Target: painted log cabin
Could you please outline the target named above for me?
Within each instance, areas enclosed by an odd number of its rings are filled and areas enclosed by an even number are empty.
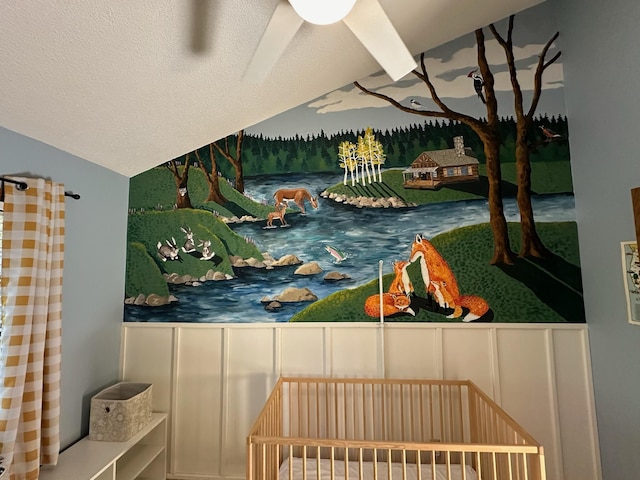
[[[464,146],[464,140],[462,136],[456,136],[454,140],[454,148],[422,152],[412,163],[410,167],[403,171],[403,184],[404,188],[423,189],[437,189],[447,184],[479,180],[478,161],[470,148]]]

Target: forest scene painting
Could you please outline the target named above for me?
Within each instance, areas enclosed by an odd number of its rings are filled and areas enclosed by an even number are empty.
[[[585,322],[568,139],[569,130],[564,109],[561,53],[548,6],[543,4],[417,56],[417,69],[394,84],[383,72],[363,79],[167,162],[130,179],[125,321],[164,322],[504,322]]]

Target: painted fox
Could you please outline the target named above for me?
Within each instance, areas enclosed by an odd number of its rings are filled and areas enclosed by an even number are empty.
[[[458,318],[462,316],[462,321],[469,322],[479,319],[490,310],[488,303],[480,297],[471,295],[460,295],[459,288],[455,276],[444,259],[430,242],[418,234],[412,244],[410,257],[411,263],[419,260],[421,273],[427,293],[433,295],[441,308],[454,310],[447,318]]]
[[[405,261],[396,261],[393,265],[395,276],[390,285],[387,292],[382,294],[382,312],[384,317],[389,317],[393,315],[403,313],[415,316],[415,312],[410,306],[411,302],[410,295],[414,291],[406,268],[410,263]],[[380,295],[376,294],[367,298],[364,305],[364,309],[366,314],[373,317],[380,317]]]

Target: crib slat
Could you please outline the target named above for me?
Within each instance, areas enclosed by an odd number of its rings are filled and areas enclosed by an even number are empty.
[[[461,456],[461,464],[462,480],[467,480],[466,469],[466,457],[464,453],[462,453]]]
[[[335,449],[332,445],[330,452],[330,478],[331,480],[335,480]]]
[[[293,459],[293,446],[291,445],[289,445],[289,464],[288,462],[289,468],[289,480],[293,480],[293,463],[292,465]]]
[[[303,444],[302,449],[302,480],[307,480],[307,446]]]
[[[345,447],[344,458],[344,463],[345,475],[344,479],[347,480],[349,480],[349,470],[348,466],[349,460],[349,454],[348,447]]]
[[[382,425],[381,440],[387,440],[387,427],[386,422],[387,414],[385,406],[385,400],[386,396],[385,393],[386,385],[384,385],[380,388],[381,392],[381,411]]]
[[[361,438],[366,439],[368,438],[367,423],[367,419],[369,416],[367,411],[367,407],[365,391],[365,386],[363,383],[360,390],[361,400],[361,413],[362,411],[361,417],[363,422],[362,429],[363,429],[362,433]]]
[[[401,438],[404,439],[406,438],[405,427],[405,413],[404,409],[405,401],[404,389],[404,385],[400,385],[399,399],[400,405],[400,414],[401,434]]]
[[[494,451],[491,455],[493,467],[493,479],[498,479],[497,472],[497,468],[496,455]]]
[[[433,421],[433,393],[431,387],[433,386],[429,385],[429,429],[430,429],[429,433],[430,433],[429,437],[430,439],[434,439],[435,437],[433,433],[433,426],[434,428]]]
[[[419,407],[420,429],[420,441],[424,442],[429,440],[425,438],[424,429],[424,406],[423,402],[424,392],[423,385],[419,385]]]
[[[310,405],[311,399],[310,401],[311,393],[311,384],[307,382],[306,387],[306,429],[305,436],[311,436],[311,410]]]
[[[436,480],[436,452],[433,450],[431,450],[431,474],[432,480]]]
[[[335,411],[334,410],[335,428],[335,438],[340,438],[339,429],[338,424],[339,426],[338,403],[338,385],[336,382],[333,386],[334,405]]]
[[[460,421],[459,434],[459,442],[465,442],[464,429],[464,424],[463,401],[463,390],[462,386],[458,386],[458,396],[459,400],[458,405],[458,413]]]
[[[373,434],[372,440],[376,441],[378,439],[376,427],[377,425],[377,420],[379,417],[377,410],[376,401],[376,390],[372,383],[370,387],[371,393],[372,419],[372,436]],[[375,468],[375,461],[374,463],[374,470]],[[374,474],[374,480],[375,480],[375,472]],[[374,453],[375,455],[375,448]]]
[[[356,410],[357,412],[356,403],[357,399],[356,398],[356,386],[352,384],[351,389],[352,394],[351,396],[352,400],[352,404],[353,412],[352,410],[353,424],[352,438],[356,439],[359,438],[363,438],[358,436],[357,431],[357,419]]]
[[[377,448],[373,448],[373,480],[378,480],[378,461]]]
[[[439,395],[440,418],[440,432],[439,439],[444,442],[445,438],[445,434],[444,432],[445,426],[444,405],[445,405],[443,389],[445,387],[441,384],[438,389]]]
[[[343,414],[344,436],[343,438],[348,439],[348,430],[349,421],[348,423],[347,404],[347,384],[342,382],[343,390],[342,398]]]

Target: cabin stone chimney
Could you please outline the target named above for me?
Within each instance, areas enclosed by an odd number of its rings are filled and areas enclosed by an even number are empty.
[[[463,136],[457,136],[453,138],[454,147],[456,155],[456,156],[460,157],[465,155],[465,150]]]

